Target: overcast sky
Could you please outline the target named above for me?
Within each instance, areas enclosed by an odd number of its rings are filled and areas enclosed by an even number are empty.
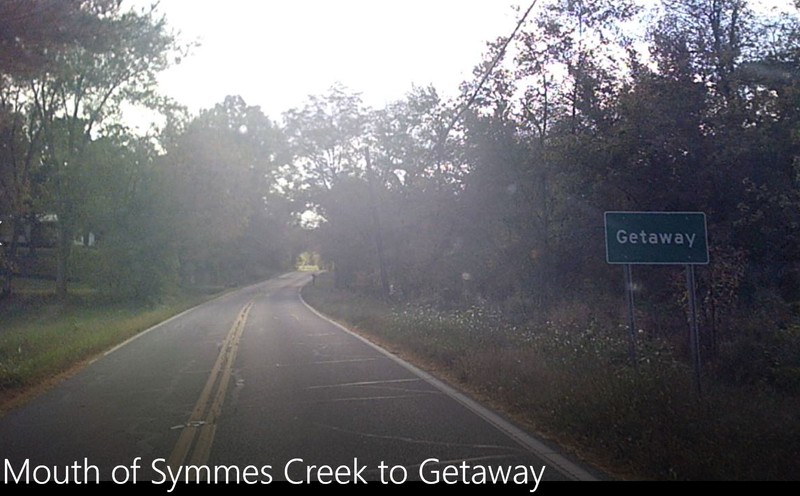
[[[201,43],[189,58],[163,74],[160,79],[163,92],[189,107],[193,113],[222,101],[226,95],[242,95],[250,105],[260,105],[267,114],[276,119],[286,110],[303,105],[308,95],[323,93],[337,81],[362,94],[367,104],[376,107],[403,97],[413,83],[420,85],[434,84],[441,93],[454,96],[460,82],[471,77],[471,71],[480,60],[488,40],[511,34],[519,14],[510,7],[521,2],[514,0],[407,0],[397,1],[371,0],[160,0],[158,11],[165,14],[170,25],[181,32],[181,39]]]
[[[521,13],[512,7],[528,8],[529,0],[167,0],[160,0],[158,9],[185,42],[199,42],[189,58],[162,74],[160,79],[162,92],[188,107],[192,113],[219,103],[228,95],[241,95],[249,105],[258,105],[272,118],[278,120],[285,110],[303,105],[310,94],[322,94],[336,82],[361,93],[366,103],[374,107],[402,98],[413,86],[433,84],[443,96],[455,96],[462,81],[472,78],[471,71],[480,60],[488,41],[511,34]],[[758,8],[773,4],[788,5],[791,0],[752,0]],[[148,5],[154,0],[129,0],[128,5]]]

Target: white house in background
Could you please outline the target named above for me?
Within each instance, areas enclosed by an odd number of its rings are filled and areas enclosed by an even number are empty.
[[[17,239],[18,246],[30,246],[31,242],[35,242],[37,247],[41,247],[52,246],[55,241],[55,226],[58,221],[57,214],[42,214],[37,216],[35,223],[26,223],[22,226],[22,230]],[[97,242],[97,236],[91,231],[77,233],[73,240],[73,244],[77,246],[94,247]],[[4,222],[0,218],[0,246],[11,242],[12,233],[10,231],[8,222]]]
[[[21,226],[21,231],[17,236],[16,242],[20,246],[28,246],[33,238],[34,236],[34,228],[30,223],[26,223]],[[0,218],[0,245],[7,245],[11,243],[13,235],[11,225],[13,224],[7,219]]]
[[[97,239],[95,234],[90,231],[84,232],[80,232],[76,233],[73,239],[73,244],[77,246],[94,247],[96,244]],[[37,217],[38,222],[43,225],[50,225],[54,226],[58,222],[58,218],[57,214],[44,214]]]
[[[76,235],[73,241],[74,245],[80,246],[91,247],[96,246],[96,236],[92,231],[87,233],[80,233]]]

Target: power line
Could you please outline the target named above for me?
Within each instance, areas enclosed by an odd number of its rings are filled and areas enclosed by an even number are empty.
[[[437,143],[436,147],[440,152],[443,147],[447,137],[455,125],[468,108],[473,104],[482,88],[498,64],[504,56],[510,43],[514,39],[529,15],[539,0],[534,0],[518,22],[512,33],[506,40],[479,82],[473,93],[457,114],[453,118]]]

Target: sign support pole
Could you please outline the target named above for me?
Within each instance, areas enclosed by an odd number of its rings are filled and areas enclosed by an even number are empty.
[[[624,267],[626,293],[627,297],[628,317],[629,339],[629,356],[634,368],[638,370],[638,364],[636,355],[635,340],[635,330],[634,299],[634,292],[632,274],[632,269],[630,264],[625,264]]]
[[[688,294],[690,325],[689,342],[694,371],[693,380],[693,388],[698,397],[702,395],[701,386],[701,372],[700,343],[697,319],[696,290],[694,265],[686,264],[687,284],[687,290]]]
[[[701,397],[701,351],[697,317],[696,287],[694,266],[709,264],[709,258],[706,217],[704,212],[632,212],[606,211],[604,215],[606,261],[610,264],[624,265],[629,327],[629,352],[631,361],[637,366],[635,343],[636,331],[634,308],[634,293],[631,265],[636,264],[661,265],[685,265],[686,271],[689,312],[689,345],[693,370],[692,387],[697,397]]]

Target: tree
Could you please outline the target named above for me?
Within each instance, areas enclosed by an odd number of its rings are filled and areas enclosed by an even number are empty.
[[[301,109],[293,109],[286,112],[284,116],[286,132],[295,157],[295,166],[302,168],[302,174],[306,176],[306,184],[308,188],[318,190],[331,189],[339,179],[345,176],[362,176],[364,169],[362,152],[367,113],[359,95],[349,91],[341,85],[334,85],[325,96],[310,96],[307,104]]]
[[[4,223],[4,231],[10,239],[0,250],[0,272],[2,279],[0,290],[0,297],[11,295],[11,283],[17,260],[18,242],[23,233],[23,223],[34,215],[35,174],[39,159],[41,136],[41,129],[31,117],[28,106],[24,102],[23,89],[15,85],[7,84],[0,87],[0,165],[0,222]]]
[[[0,295],[9,295],[17,254],[18,242],[26,217],[29,224],[34,214],[32,210],[34,202],[33,177],[40,163],[42,147],[42,126],[35,118],[26,89],[30,87],[29,79],[42,72],[54,70],[60,57],[72,49],[99,50],[106,41],[105,28],[101,19],[115,8],[117,0],[71,0],[60,2],[37,0],[9,0],[0,4],[0,92],[0,128],[2,132],[2,160],[0,164],[0,213],[0,222],[5,222],[10,241],[0,252],[0,273],[4,275]]]
[[[87,193],[82,228],[96,236],[96,247],[84,250],[84,256],[89,255],[88,265],[92,283],[106,294],[118,299],[151,303],[156,302],[176,284],[177,276],[175,229],[171,216],[165,214],[171,192],[165,188],[157,167],[157,151],[149,138],[132,136],[125,128],[107,129],[104,136],[87,145],[84,157],[88,174],[83,184]]]
[[[183,277],[189,283],[202,277],[215,282],[224,276],[243,280],[255,273],[291,263],[291,253],[282,253],[289,249],[278,241],[288,220],[285,204],[276,192],[280,167],[288,162],[288,149],[281,131],[256,107],[249,106],[239,97],[227,97],[224,102],[200,113],[171,143],[163,160],[164,181],[170,187],[171,199],[167,210],[173,218]]]
[[[401,191],[420,186],[419,182],[427,180],[436,175],[438,170],[436,157],[438,140],[446,125],[442,101],[434,87],[413,87],[404,99],[390,103],[384,108],[373,111],[369,117],[369,130],[368,145],[372,153],[375,171],[382,185],[387,188]],[[444,158],[449,158],[445,152]]]
[[[344,217],[354,218],[359,210],[368,212],[368,192],[366,188],[360,190],[365,194],[343,200],[339,192],[352,191],[360,185],[367,185],[364,180],[366,170],[364,148],[366,144],[368,113],[358,94],[350,92],[340,85],[334,85],[325,96],[311,96],[303,108],[289,110],[284,116],[286,132],[293,155],[294,174],[300,178],[305,206],[316,211],[328,225],[321,232],[330,234],[322,237],[335,245],[343,241],[344,232],[337,226],[350,224]],[[366,261],[370,258],[363,256],[366,245],[347,243],[352,248],[360,248],[358,252],[349,251],[340,246],[334,249],[328,244],[327,251],[337,268],[335,273],[337,285],[349,284],[354,279],[358,264],[349,262],[358,258]],[[360,202],[360,206],[352,204]]]
[[[640,10],[633,1],[591,0],[554,0],[545,6],[541,15],[537,17],[532,30],[524,32],[517,60],[517,77],[530,83],[525,90],[523,103],[524,117],[532,126],[531,130],[542,140],[546,138],[554,123],[560,121],[573,134],[584,129],[591,129],[605,114],[602,110],[610,101],[618,79],[625,68],[624,55],[630,46],[630,39],[623,28]]]
[[[64,0],[60,1],[40,0],[6,0],[0,4],[0,31],[2,38],[0,45],[0,74],[23,78],[39,73],[43,68],[52,67],[57,64],[58,57],[68,50],[76,46],[95,50],[100,48],[105,41],[106,27],[103,22],[104,17],[113,13],[119,6],[119,0]]]
[[[57,214],[57,294],[64,299],[67,289],[67,266],[73,234],[79,228],[85,214],[85,194],[80,181],[85,175],[85,150],[104,124],[114,117],[123,101],[145,103],[154,93],[157,73],[168,66],[177,47],[174,37],[167,30],[165,21],[156,17],[154,10],[121,12],[118,4],[113,4],[100,19],[103,37],[100,47],[74,47],[58,55],[55,61],[55,69],[41,73],[31,79],[30,86],[35,115],[42,128],[43,138],[42,158],[47,177],[46,186],[50,212]]]
[[[562,134],[563,145],[554,149],[561,162],[572,165],[574,173],[568,182],[570,196],[582,195],[598,217],[603,210],[700,210],[708,213],[710,240],[716,249],[708,270],[701,272],[700,287],[711,313],[708,328],[723,329],[721,314],[731,315],[736,306],[723,282],[738,289],[737,294],[763,292],[780,280],[788,287],[796,286],[795,250],[789,247],[797,238],[791,205],[795,205],[795,172],[792,164],[797,144],[792,137],[797,122],[796,85],[791,79],[797,32],[790,22],[759,22],[741,1],[665,2],[665,13],[649,32],[651,59],[646,65],[631,53],[628,66],[632,69],[600,113],[611,117],[576,135]],[[676,293],[651,291],[652,301],[680,301]],[[669,287],[665,270],[650,276],[663,282],[652,287]],[[766,239],[781,239],[779,243],[764,243]],[[745,252],[749,270],[744,271]]]
[[[374,212],[375,238],[376,249],[383,253],[383,284],[385,293],[388,280],[392,281],[391,286],[411,295],[437,287],[435,275],[442,266],[436,262],[443,240],[448,239],[453,225],[441,219],[449,214],[446,208],[437,208],[437,202],[443,201],[458,187],[461,171],[453,165],[454,139],[441,139],[452,117],[433,87],[413,87],[404,99],[388,104],[385,108],[374,111],[370,116],[368,142],[371,159],[369,164],[370,210]]]

